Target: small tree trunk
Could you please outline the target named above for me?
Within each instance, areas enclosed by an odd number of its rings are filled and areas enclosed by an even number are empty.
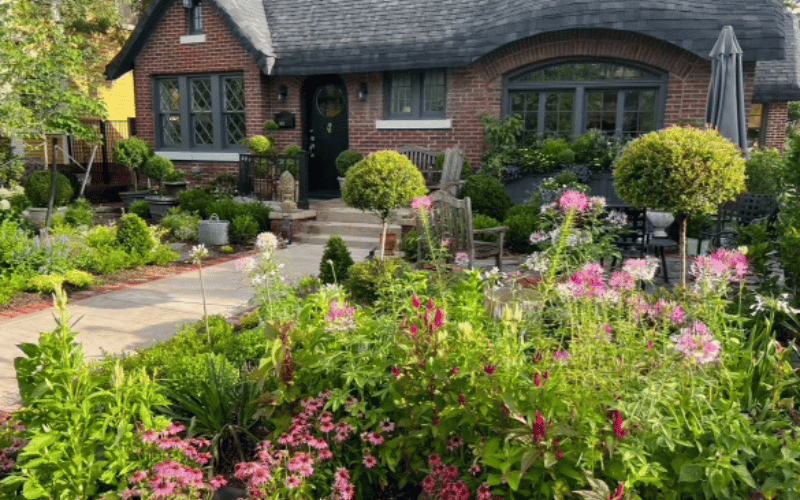
[[[384,218],[383,221],[381,237],[380,242],[380,260],[383,261],[384,259],[385,242],[386,238],[388,223],[386,218]]]
[[[681,265],[681,285],[684,289],[686,286],[686,233],[687,229],[688,217],[684,217],[681,219],[680,230],[679,242]]]
[[[55,137],[53,140],[53,161],[51,175],[51,183],[45,222],[45,229],[49,229],[51,223],[54,206],[54,202],[56,194],[56,184],[57,162],[57,157],[55,149],[59,140]],[[45,163],[47,166],[47,142],[45,139]]]

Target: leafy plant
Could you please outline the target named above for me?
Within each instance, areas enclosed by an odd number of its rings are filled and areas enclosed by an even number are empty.
[[[614,166],[615,186],[620,198],[637,207],[668,211],[676,216],[715,212],[720,204],[731,199],[744,190],[745,163],[735,145],[721,136],[715,131],[676,126],[641,136],[627,145]],[[686,256],[685,251],[685,237],[686,229],[685,218],[681,228],[680,244],[682,267],[682,285],[685,285]]]
[[[152,148],[143,140],[134,136],[120,140],[114,147],[113,152],[113,161],[127,167],[130,171],[134,173],[134,190],[138,190],[138,171],[142,170],[143,166],[153,154]]]
[[[95,211],[91,204],[85,199],[81,198],[73,202],[67,209],[64,216],[65,221],[70,225],[74,227],[81,226],[91,227],[94,223],[94,219]]]
[[[84,271],[73,269],[61,274],[53,274],[36,276],[29,279],[27,283],[28,289],[35,291],[39,293],[52,294],[59,288],[66,284],[78,289],[82,289],[94,285],[96,279],[92,275]]]
[[[489,216],[499,220],[503,220],[508,210],[513,204],[513,203],[502,182],[495,177],[484,174],[479,174],[470,177],[465,183],[461,193],[465,197],[470,197],[473,211],[477,213]]]
[[[365,159],[355,165],[348,171],[342,195],[343,201],[350,206],[375,213],[381,218],[383,226],[381,241],[381,259],[383,259],[384,245],[387,228],[387,221],[390,215],[398,209],[409,205],[412,199],[426,193],[425,182],[420,172],[408,158],[395,151],[382,151],[371,154]]]
[[[474,215],[473,220],[473,229],[477,230],[480,229],[486,229],[501,226],[501,223],[497,219],[479,213]],[[497,236],[493,234],[475,235],[477,240],[494,242],[497,238]]]
[[[161,155],[153,155],[145,162],[142,168],[143,173],[150,179],[158,180],[161,184],[175,172],[175,167],[171,160]]]
[[[259,232],[259,223],[250,215],[247,214],[234,217],[230,225],[230,232],[231,240],[236,243],[244,243],[251,242]]]
[[[255,135],[247,140],[247,148],[254,154],[264,156],[271,154],[273,151],[273,147],[274,139],[263,135]]]
[[[539,228],[540,214],[541,210],[539,205],[532,203],[526,203],[512,207],[509,210],[503,223],[508,229],[506,232],[504,241],[509,249],[515,252],[523,253],[531,251],[531,245],[530,238],[531,234]]]
[[[150,207],[149,203],[145,200],[137,200],[132,202],[130,206],[130,213],[134,214],[138,216],[144,220],[149,220],[151,217]]]
[[[336,166],[339,177],[345,177],[349,169],[365,157],[358,151],[348,149],[341,152],[336,159]]]
[[[415,227],[408,232],[402,235],[400,246],[401,250],[403,253],[404,259],[410,262],[416,262],[418,258],[418,250],[419,234]]]
[[[126,214],[121,217],[117,224],[116,237],[115,237],[117,245],[128,253],[140,256],[144,256],[156,246],[156,242],[150,230],[145,222],[138,216],[134,214]]]
[[[47,207],[50,195],[51,183],[51,172],[47,171],[36,171],[29,176],[25,183],[25,195],[30,200],[31,206],[41,208]],[[69,181],[66,176],[60,173],[56,173],[56,195],[54,201],[54,206],[64,206],[72,197],[73,193],[73,189]]]
[[[369,260],[353,264],[349,270],[349,275],[345,287],[350,295],[356,302],[368,304],[374,303],[378,298],[381,287],[388,287],[394,280],[401,279],[410,269],[407,263],[397,258],[381,260]]]
[[[173,237],[179,241],[192,241],[197,240],[200,218],[197,214],[188,213],[178,208],[173,208],[168,213],[161,221],[160,226],[166,229]]]
[[[746,178],[746,189],[748,193],[779,195],[783,190],[783,179],[785,172],[785,163],[783,157],[779,151],[775,149],[753,149],[750,153],[750,157],[747,159],[745,172]]]
[[[320,272],[319,277],[321,282],[328,284],[343,283],[347,280],[350,267],[354,264],[351,254],[341,236],[336,235],[332,235],[329,239],[327,243],[320,262]]]
[[[189,213],[198,213],[203,219],[207,219],[213,212],[209,212],[209,206],[214,201],[214,197],[206,191],[202,189],[195,188],[184,191],[178,195],[179,204],[178,206],[183,210]]]

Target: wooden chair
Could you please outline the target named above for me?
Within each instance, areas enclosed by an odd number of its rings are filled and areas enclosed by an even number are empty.
[[[457,148],[446,149],[444,163],[441,175],[441,179],[439,183],[431,187],[432,190],[443,190],[456,197],[459,195],[464,183],[461,179],[464,157],[463,151]]]
[[[453,254],[464,252],[468,255],[468,264],[471,269],[476,259],[482,259],[495,256],[497,268],[502,270],[502,256],[505,232],[508,228],[503,226],[478,230],[473,229],[473,222],[470,198],[457,199],[445,190],[438,190],[431,193],[432,208],[428,212],[428,229],[431,234],[433,244],[437,245],[446,238],[449,242],[449,248]],[[417,213],[416,223],[419,235],[418,254],[421,260],[431,257],[427,248],[425,223]],[[496,235],[498,241],[492,242],[476,241],[473,237],[477,234],[489,234]]]
[[[442,172],[437,169],[436,164],[436,160],[441,153],[437,151],[430,150],[417,146],[402,146],[396,150],[410,159],[419,170],[425,179],[426,185],[430,188],[439,184]]]

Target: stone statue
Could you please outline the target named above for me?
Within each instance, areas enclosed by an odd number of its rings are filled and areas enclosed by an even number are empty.
[[[282,209],[285,211],[291,211],[296,209],[297,205],[295,199],[295,180],[291,173],[287,170],[282,173],[279,179],[279,195]]]

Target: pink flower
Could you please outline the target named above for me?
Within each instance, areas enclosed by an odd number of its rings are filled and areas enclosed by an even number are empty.
[[[286,477],[286,481],[285,483],[287,487],[287,488],[292,489],[299,487],[302,483],[302,478],[298,476],[293,475]]]
[[[535,420],[532,426],[532,430],[533,438],[534,442],[538,442],[546,438],[546,424],[541,413],[537,409]]]
[[[415,293],[412,297],[412,305],[415,309],[419,309],[421,305],[421,303],[418,297],[417,297]]]
[[[659,265],[658,260],[649,256],[642,259],[627,259],[623,265],[623,271],[631,275],[634,279],[642,281],[651,281],[655,275],[655,272]]]
[[[534,376],[534,383],[536,387],[541,387],[541,382],[540,375],[537,371]]]
[[[227,483],[226,479],[222,476],[217,476],[213,478],[212,478],[209,483],[211,487],[213,490],[217,490],[223,486],[225,486]]]
[[[619,439],[623,438],[628,432],[624,429],[624,422],[622,418],[621,414],[618,410],[614,410],[611,412],[612,420],[612,426],[615,436]]]
[[[570,190],[563,193],[557,202],[559,210],[565,214],[571,210],[573,210],[579,214],[582,214],[588,211],[590,204],[589,198],[584,194],[574,190]]]
[[[368,442],[374,446],[378,446],[383,445],[385,441],[382,435],[378,433],[374,432],[368,434]]]
[[[670,315],[670,319],[673,325],[678,326],[683,325],[685,318],[685,312],[680,305],[674,307]]]
[[[480,466],[476,465],[474,465],[469,468],[469,472],[473,477],[477,477],[478,473],[479,475],[481,471],[482,470]]]
[[[484,368],[485,373],[489,375],[493,375],[493,374],[496,370],[496,366],[492,365],[486,365]]]
[[[458,399],[459,403],[461,406],[465,406],[466,403],[465,398],[463,394],[459,394]]]
[[[620,290],[633,290],[635,285],[634,280],[632,275],[627,272],[623,271],[617,271],[612,274],[612,276],[609,281],[609,285],[613,288]]]
[[[439,328],[443,326],[444,320],[444,316],[442,310],[439,308],[437,308],[435,313],[434,320],[434,326],[435,328]]]
[[[184,431],[186,426],[178,422],[172,422],[167,428],[164,432],[166,436],[174,436]]]
[[[448,442],[448,446],[447,444],[448,451],[454,451],[462,446],[463,446],[464,442],[460,436],[458,436],[451,438]]]
[[[567,363],[569,359],[569,353],[565,350],[558,350],[553,353],[553,357],[554,361],[562,363]]]
[[[394,377],[397,378],[399,377],[401,373],[399,369],[395,366],[392,366],[391,370]]]
[[[138,483],[146,479],[148,474],[147,471],[143,470],[139,470],[133,474],[129,480],[129,483],[134,484]]]
[[[363,458],[363,462],[365,466],[367,469],[371,469],[377,465],[377,460],[374,456],[370,455],[365,455]]]
[[[422,210],[420,209],[429,210],[432,206],[432,200],[427,196],[418,197],[413,199],[411,205],[412,209],[417,210]]]
[[[383,420],[380,424],[382,431],[388,433],[392,433],[395,429],[395,425],[394,423],[387,419]]]
[[[431,454],[433,455],[429,455],[428,460],[430,466],[434,466],[440,464],[441,462],[441,457],[437,454]]]
[[[714,338],[713,334],[709,331],[707,326],[701,322],[696,322],[692,326],[681,329],[681,335],[677,337],[673,337],[676,351],[681,353],[695,362],[699,364],[708,364],[713,362],[718,359],[720,352],[720,342]]]

